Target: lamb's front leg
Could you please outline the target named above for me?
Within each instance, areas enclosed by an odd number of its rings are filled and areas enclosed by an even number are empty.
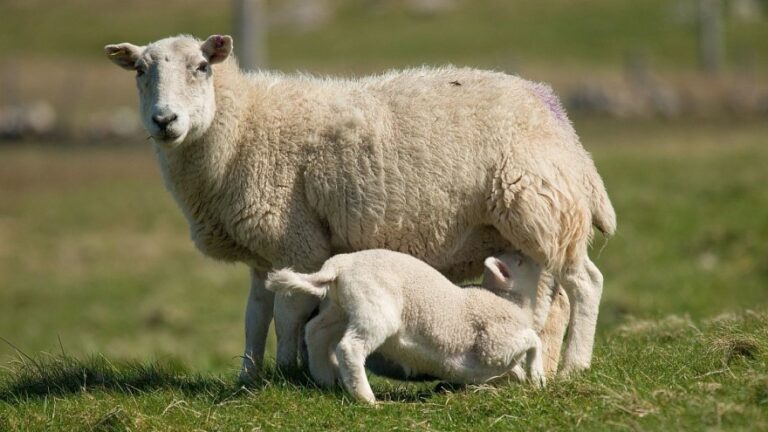
[[[251,268],[251,287],[247,302],[245,314],[245,347],[240,375],[240,381],[244,383],[251,383],[262,365],[269,326],[273,316],[274,293],[265,289],[265,275]]]
[[[515,333],[505,346],[503,353],[499,353],[506,363],[510,365],[510,372],[515,376],[520,376],[520,366],[517,362],[521,355],[525,353],[525,368],[530,382],[537,387],[543,387],[546,383],[546,379],[544,371],[543,360],[542,345],[541,340],[533,329],[526,329]]]
[[[540,339],[536,333],[532,330],[529,331],[531,332],[524,335],[525,340],[524,345],[529,347],[526,352],[526,367],[529,379],[532,384],[537,387],[544,387],[546,384],[546,378],[543,363],[543,359],[542,344]]]

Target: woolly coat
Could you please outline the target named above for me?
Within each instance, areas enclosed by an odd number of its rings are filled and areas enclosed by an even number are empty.
[[[549,268],[560,268],[591,235],[591,224],[610,234],[615,230],[615,216],[601,179],[550,88],[501,73],[454,67],[410,69],[356,80],[331,79],[266,73],[242,74],[233,58],[214,66],[216,113],[213,123],[200,140],[158,153],[165,180],[189,222],[194,243],[204,254],[226,261],[242,261],[261,272],[290,265],[300,271],[316,271],[327,258],[337,253],[376,248],[390,249],[414,255],[454,280],[475,276],[481,272],[483,259],[513,245]]]

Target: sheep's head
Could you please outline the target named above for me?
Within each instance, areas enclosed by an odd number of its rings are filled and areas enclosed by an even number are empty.
[[[503,297],[512,295],[532,303],[535,301],[539,279],[541,274],[540,266],[532,259],[518,252],[506,252],[498,256],[487,258],[484,263],[485,267],[482,283],[483,287]]]
[[[109,58],[120,67],[135,71],[140,101],[141,118],[146,129],[155,141],[164,148],[171,149],[183,143],[199,139],[211,125],[216,111],[212,65],[226,60],[232,51],[232,37],[215,35],[203,42],[188,36],[180,36],[163,39],[144,46],[138,46],[128,43],[107,45],[104,49]]]

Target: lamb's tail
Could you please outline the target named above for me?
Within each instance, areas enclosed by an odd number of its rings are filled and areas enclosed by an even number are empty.
[[[336,272],[331,270],[322,270],[316,273],[308,274],[299,273],[287,268],[272,272],[267,276],[266,287],[267,289],[276,293],[286,295],[290,295],[296,292],[322,298],[326,295],[332,283],[337,277]]]
[[[592,219],[593,225],[606,236],[611,236],[615,233],[617,225],[615,210],[609,198],[602,180],[598,175],[598,179],[593,179],[591,203]]]

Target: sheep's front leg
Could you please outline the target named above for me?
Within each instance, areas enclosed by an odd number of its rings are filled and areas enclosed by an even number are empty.
[[[245,347],[240,375],[240,381],[244,383],[251,383],[262,365],[269,326],[273,316],[274,294],[266,289],[264,284],[265,278],[263,274],[251,268],[251,287],[247,302],[245,314]]]
[[[275,303],[275,329],[278,343],[276,357],[278,366],[285,369],[296,369],[298,365],[297,361],[301,342],[301,338],[302,328],[306,323],[311,314],[319,304],[320,300],[314,297],[298,294],[294,294],[289,296],[280,295],[276,296]]]

